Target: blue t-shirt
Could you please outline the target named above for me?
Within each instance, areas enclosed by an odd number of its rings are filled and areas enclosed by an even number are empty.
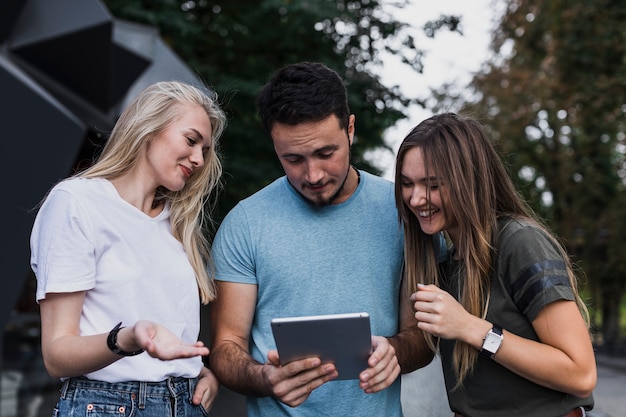
[[[361,181],[354,194],[344,203],[322,207],[315,207],[306,202],[283,177],[238,204],[223,221],[212,245],[217,280],[252,284],[258,286],[256,311],[251,331],[250,351],[255,360],[265,364],[268,350],[276,348],[270,326],[271,319],[277,317],[314,315],[365,311],[370,314],[372,335],[391,336],[398,332],[399,301],[403,255],[403,235],[395,205],[393,183],[362,171]],[[247,405],[249,417],[262,416],[402,416],[399,377],[392,386],[376,394],[366,394],[358,387],[358,380],[332,381],[315,390],[302,405],[292,409],[271,397],[248,398]]]

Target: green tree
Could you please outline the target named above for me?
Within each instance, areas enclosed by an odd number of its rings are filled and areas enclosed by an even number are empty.
[[[479,118],[488,126],[502,151],[518,186],[536,211],[546,218],[549,224],[564,241],[584,271],[593,311],[601,311],[603,342],[610,345],[620,342],[619,307],[626,289],[625,242],[624,238],[626,213],[625,197],[626,77],[626,3],[620,0],[508,0],[499,26],[493,37],[493,57],[486,68],[475,76],[472,86],[476,98],[459,106]],[[439,99],[454,100],[444,91],[438,91]],[[594,315],[593,321],[601,319]]]
[[[229,117],[229,126],[221,142],[226,178],[226,186],[220,200],[218,219],[239,200],[251,194],[282,174],[269,137],[262,129],[256,113],[256,97],[259,89],[274,71],[289,63],[306,60],[323,62],[340,73],[347,82],[351,110],[357,117],[356,136],[351,156],[355,165],[375,173],[380,173],[363,156],[368,149],[384,147],[383,132],[398,120],[405,117],[404,109],[415,99],[405,97],[397,86],[382,85],[376,72],[382,66],[381,51],[399,55],[403,62],[418,71],[422,69],[421,52],[406,25],[395,20],[383,9],[379,0],[271,0],[201,1],[149,0],[105,0],[106,4],[115,17],[156,26],[161,35],[185,62],[219,93]],[[440,20],[427,25],[427,36],[433,36],[441,27],[456,31],[459,19],[452,16],[443,16]],[[400,0],[397,5],[402,6],[406,0]]]

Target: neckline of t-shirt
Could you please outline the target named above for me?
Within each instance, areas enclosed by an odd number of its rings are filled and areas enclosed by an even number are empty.
[[[340,203],[317,207],[309,203],[295,188],[289,181],[285,174],[283,177],[284,186],[300,201],[310,207],[317,210],[332,210],[339,209],[348,205],[355,201],[357,197],[361,192],[364,186],[365,181],[364,176],[359,170],[355,168],[359,178],[356,189],[354,191],[346,200]]]
[[[115,199],[121,202],[121,204],[129,208],[129,210],[133,211],[144,218],[150,221],[158,222],[164,217],[169,216],[169,203],[166,201],[163,208],[157,215],[153,217],[147,214],[130,203],[123,198],[115,187],[111,181],[105,178],[98,178],[106,191]]]

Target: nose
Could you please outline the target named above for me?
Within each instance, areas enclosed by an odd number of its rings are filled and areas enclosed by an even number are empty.
[[[427,200],[427,195],[426,188],[422,186],[417,186],[417,185],[412,188],[409,196],[408,203],[411,207],[417,207],[421,206],[425,204]]]
[[[318,183],[322,180],[324,175],[324,171],[320,168],[319,164],[314,161],[309,161],[306,166],[306,179],[309,183],[314,184]]]
[[[189,159],[193,166],[197,168],[202,167],[204,164],[204,158],[205,156],[202,148],[198,147],[194,147]]]

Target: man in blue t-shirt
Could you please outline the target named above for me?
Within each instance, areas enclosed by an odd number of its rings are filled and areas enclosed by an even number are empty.
[[[430,362],[432,355],[417,328],[408,296],[402,292],[403,238],[395,206],[393,183],[350,166],[350,151],[355,131],[355,116],[349,112],[345,85],[336,72],[321,64],[304,62],[283,67],[262,89],[259,98],[260,118],[271,138],[285,175],[237,205],[222,222],[213,244],[218,292],[211,311],[212,333],[210,367],[226,387],[247,396],[248,416],[402,416],[400,397],[400,373],[410,372],[429,363],[416,362],[417,357]],[[310,358],[281,365],[269,323],[273,317],[300,316],[357,312],[370,313],[373,351],[358,380],[335,380],[339,374],[333,364]]]

